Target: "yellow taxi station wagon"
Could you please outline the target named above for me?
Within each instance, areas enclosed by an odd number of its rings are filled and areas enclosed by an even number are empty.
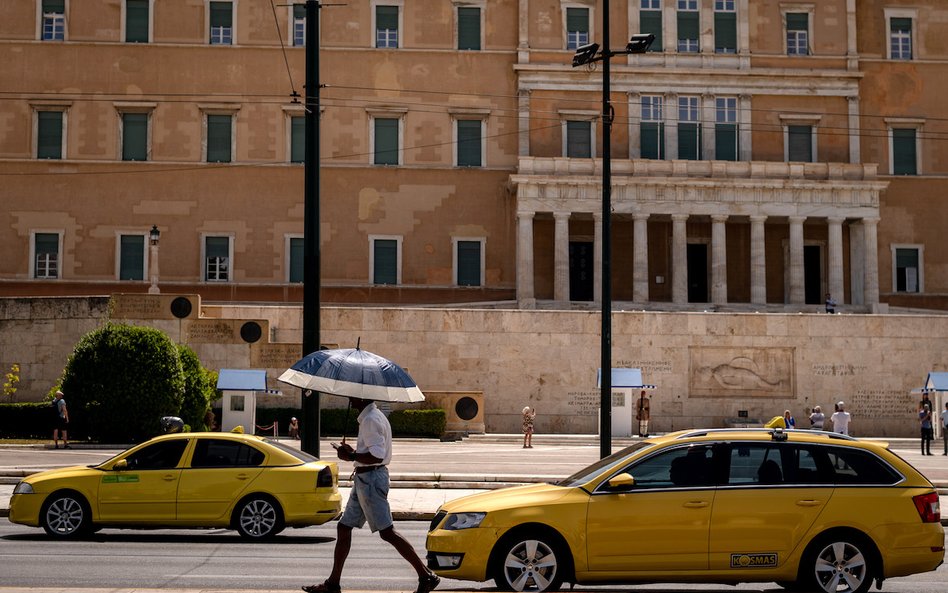
[[[428,565],[440,576],[475,581],[493,579],[501,590],[540,591],[556,589],[564,582],[588,585],[646,582],[775,582],[789,590],[865,593],[874,580],[880,588],[884,579],[935,570],[943,562],[945,554],[938,495],[930,481],[883,444],[824,432],[753,429],[709,429],[678,432],[634,444],[557,483],[514,487],[465,497],[443,504],[433,520],[427,537]]]
[[[98,465],[69,467],[41,472],[27,477],[16,486],[10,504],[9,521],[42,528],[52,537],[72,537],[90,533],[102,527],[223,527],[236,529],[243,537],[257,540],[272,537],[287,527],[301,527],[325,523],[338,515],[341,507],[337,466],[274,440],[241,434],[215,433],[183,433],[160,436],[134,447]]]

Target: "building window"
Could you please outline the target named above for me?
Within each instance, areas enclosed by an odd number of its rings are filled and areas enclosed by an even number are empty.
[[[699,114],[699,97],[693,96],[678,97],[679,116],[678,129],[678,158],[686,160],[701,160],[701,130]]]
[[[376,48],[398,48],[399,15],[399,6],[390,6],[380,5],[375,7],[376,29]]]
[[[786,21],[786,47],[787,55],[809,55],[809,13],[786,13],[785,17]]]
[[[566,25],[567,49],[575,49],[589,43],[589,8],[566,7]]]
[[[457,165],[464,167],[480,167],[483,165],[482,156],[482,133],[483,121],[479,119],[467,120],[457,119]]]
[[[895,292],[918,293],[923,291],[923,275],[922,271],[923,255],[923,250],[921,246],[903,245],[892,245],[893,263],[893,288]]]
[[[400,118],[373,117],[373,163],[377,165],[400,165],[400,160]]]
[[[723,160],[734,161],[738,160],[739,151],[738,140],[737,97],[717,97],[716,102],[715,147],[715,160]]]
[[[815,136],[813,126],[809,125],[787,125],[785,129],[786,139],[786,144],[787,162],[814,162],[815,154],[815,146],[814,148]]]
[[[148,160],[148,127],[149,113],[121,113],[122,123],[122,160],[127,161],[143,161]]]
[[[230,264],[231,256],[230,252],[231,246],[231,239],[227,236],[206,236],[204,242],[204,279],[208,282],[226,282],[230,280]]]
[[[912,35],[912,28],[913,20],[910,18],[890,18],[890,58],[894,60],[913,60]]]
[[[36,154],[38,159],[62,159],[64,151],[64,111],[37,111],[37,149]]]
[[[663,52],[663,25],[661,0],[640,0],[639,21],[640,19],[639,32],[643,34],[652,34],[655,38],[648,51]]]
[[[233,2],[215,2],[213,1],[209,3],[210,17],[210,44],[215,45],[231,45],[233,42]]]
[[[592,122],[588,120],[578,121],[570,120],[565,122],[565,156],[571,158],[593,158],[592,141]]]
[[[34,266],[33,277],[39,279],[54,279],[59,277],[60,234],[56,233],[42,233],[38,232],[34,234],[33,243],[33,250],[34,254],[33,261]]]
[[[125,7],[125,42],[132,43],[148,43],[150,39],[149,31],[150,27],[150,0],[126,0]]]
[[[42,12],[41,31],[41,39],[45,41],[63,41],[65,38],[65,0],[42,0],[41,7]]]
[[[737,30],[735,0],[715,0],[714,11],[714,33],[715,53],[725,53],[732,54],[737,52]]]
[[[678,52],[687,53],[695,53],[700,50],[699,41],[699,32],[700,28],[698,6],[698,0],[678,0],[677,22],[678,34],[677,46]]]
[[[118,279],[125,281],[139,281],[144,280],[146,263],[145,234],[121,234],[119,238]]]
[[[288,274],[288,281],[291,283],[302,283],[304,280],[304,237],[289,237],[287,243],[288,262],[287,266]]]
[[[401,284],[401,237],[380,237],[370,236],[370,272],[373,284],[382,285],[394,285]]]
[[[234,157],[232,151],[233,145],[233,116],[222,114],[206,114],[206,162],[230,163]]]
[[[305,46],[306,23],[306,12],[304,4],[294,4],[292,7],[293,12],[292,17],[292,25],[293,45],[297,47],[301,47]]]
[[[663,159],[665,155],[665,126],[663,112],[663,96],[641,96],[641,121],[640,125],[641,147],[641,158],[648,159]]]
[[[454,278],[454,283],[459,286],[482,286],[484,263],[484,238],[453,238],[453,246],[455,267]]]
[[[481,9],[478,7],[460,6],[457,9],[457,46],[459,50],[481,50]]]
[[[918,142],[917,128],[892,128],[890,133],[891,143],[891,169],[893,175],[918,175],[918,152],[917,148]]]
[[[303,163],[305,160],[305,116],[290,116],[290,163]]]

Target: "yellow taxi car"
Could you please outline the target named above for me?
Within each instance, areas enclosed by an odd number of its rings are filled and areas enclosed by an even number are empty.
[[[880,588],[883,579],[934,570],[943,562],[945,552],[938,494],[929,480],[882,444],[825,432],[754,429],[711,429],[678,432],[636,443],[555,484],[537,484],[472,495],[443,504],[433,520],[427,537],[428,566],[441,576],[474,581],[493,579],[501,590],[536,591],[556,590],[563,582],[587,585],[647,582],[775,582],[788,589],[864,593],[875,580]]]
[[[341,506],[337,466],[274,440],[244,434],[212,432],[162,435],[125,451],[99,465],[69,467],[41,472],[27,477],[16,486],[10,501],[9,521],[42,528],[51,536],[65,538],[87,534],[102,527],[222,527],[235,529],[245,538],[260,540],[274,536],[288,526],[301,527],[325,523],[338,516]]]

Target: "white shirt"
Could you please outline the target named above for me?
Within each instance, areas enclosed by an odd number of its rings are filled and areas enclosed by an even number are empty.
[[[942,411],[940,415],[942,426],[948,428],[948,409]]]
[[[833,431],[841,434],[848,435],[849,425],[851,417],[850,413],[845,411],[840,411],[834,413],[831,417],[833,424]]]
[[[392,449],[392,440],[391,427],[389,421],[373,402],[364,408],[358,416],[359,428],[355,453],[368,453],[382,460],[380,465],[388,465],[391,459]],[[353,461],[355,467],[376,465]]]

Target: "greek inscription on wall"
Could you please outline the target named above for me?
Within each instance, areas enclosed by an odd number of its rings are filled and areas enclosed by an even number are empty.
[[[725,397],[730,396],[753,397],[776,397],[787,398],[793,396],[793,348],[745,348],[693,347],[689,349],[690,355],[690,396],[695,397]]]
[[[194,343],[241,343],[242,341],[235,331],[233,323],[229,321],[217,320],[197,320],[190,323],[188,329],[189,342]]]
[[[892,417],[909,417],[914,418],[917,412],[919,396],[900,390],[879,388],[881,389],[857,389],[846,402],[846,409],[855,417],[873,418]]]
[[[301,347],[297,344],[261,344],[252,345],[250,353],[251,366],[257,368],[280,369],[287,369],[297,362],[301,357]]]
[[[616,368],[638,368],[642,370],[644,383],[649,383],[648,377],[655,374],[670,374],[672,371],[672,365],[670,361],[666,360],[643,360],[617,360],[614,366]]]
[[[567,404],[570,415],[585,416],[594,416],[598,415],[600,400],[600,391],[572,391],[567,393]]]
[[[159,295],[125,294],[113,295],[111,317],[116,320],[131,319],[149,319],[172,318],[170,311],[163,310],[163,298]]]
[[[841,364],[832,364],[819,363],[811,365],[811,374],[819,376],[840,376],[845,377],[850,376],[854,377],[864,374],[869,368],[865,365]]]

